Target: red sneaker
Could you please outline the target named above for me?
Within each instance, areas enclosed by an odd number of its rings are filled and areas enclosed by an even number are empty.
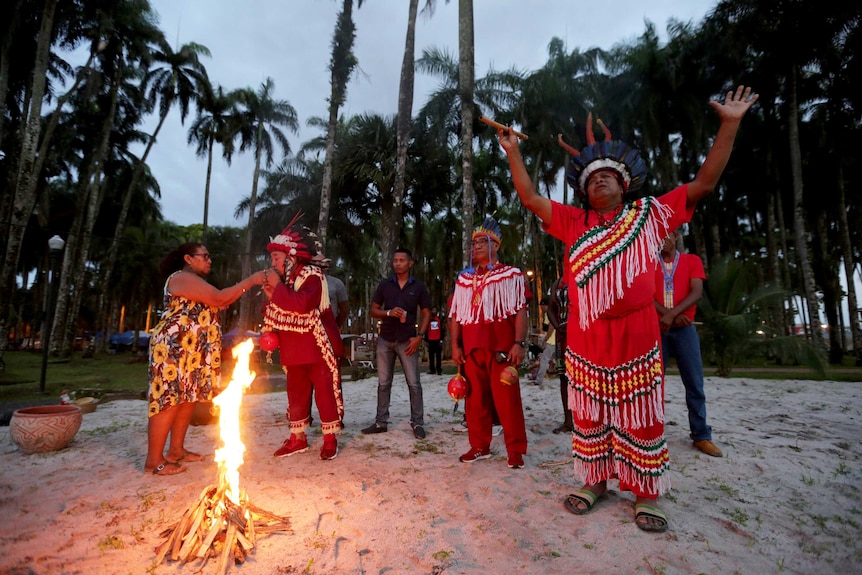
[[[319,456],[321,460],[331,460],[335,458],[338,452],[337,445],[337,440],[335,434],[330,433],[328,434],[324,434],[323,439],[323,445],[320,451],[320,455]]]
[[[285,441],[279,449],[275,451],[274,456],[279,457],[290,456],[308,451],[308,444],[306,435],[304,433],[300,434],[293,434]]]
[[[468,452],[459,457],[460,462],[474,462],[480,460],[489,458],[492,456],[489,447],[483,450],[475,448],[471,448]]]

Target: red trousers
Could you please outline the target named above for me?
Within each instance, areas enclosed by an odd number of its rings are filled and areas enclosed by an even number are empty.
[[[507,453],[527,454],[527,438],[519,382],[509,385],[500,382],[500,374],[508,364],[496,362],[494,351],[476,348],[467,355],[463,376],[469,381],[470,390],[465,400],[465,413],[470,445],[474,448],[484,450],[489,448],[492,437],[492,408],[496,408],[503,431]]]
[[[286,367],[287,377],[286,389],[288,401],[287,417],[290,423],[290,433],[299,433],[304,432],[310,421],[312,392],[320,415],[323,434],[340,431],[340,419],[338,413],[335,394],[333,387],[332,375],[324,361],[311,364],[290,365]]]

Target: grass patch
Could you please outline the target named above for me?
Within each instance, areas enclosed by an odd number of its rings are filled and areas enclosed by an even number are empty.
[[[42,353],[29,351],[7,351],[2,355],[7,368],[0,374],[0,402],[34,401],[56,399],[58,404],[62,391],[82,390],[76,396],[92,395],[98,397],[113,394],[132,394],[136,396],[146,392],[148,387],[148,360],[146,354],[133,354],[129,352],[114,354],[97,354],[91,358],[84,359],[81,353],[77,353],[68,358],[49,358],[47,363],[44,394],[39,392],[41,372]],[[251,368],[259,374],[273,373],[282,374],[281,366],[254,362]],[[228,360],[229,352],[223,350],[222,377],[226,384],[233,370],[233,362]]]

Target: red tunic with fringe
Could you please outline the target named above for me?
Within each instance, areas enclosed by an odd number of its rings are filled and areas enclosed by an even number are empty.
[[[654,276],[663,240],[672,231],[690,219],[693,209],[686,206],[687,184],[659,197],[647,197],[625,204],[612,222],[603,225],[596,210],[585,210],[552,202],[552,220],[543,225],[546,232],[566,243],[565,280],[569,287],[569,316],[565,357],[567,374],[570,382],[569,407],[573,413],[574,428],[572,439],[575,474],[587,486],[617,477],[622,488],[644,497],[657,497],[669,489],[669,458],[664,433],[664,392],[660,332],[653,304],[655,285]]]
[[[520,269],[504,264],[498,264],[489,269],[463,270],[457,277],[453,295],[449,303],[450,317],[460,325],[462,345],[466,360],[463,373],[470,385],[470,391],[465,400],[465,415],[471,447],[483,450],[489,449],[492,438],[492,412],[495,408],[503,429],[507,454],[527,454],[527,437],[519,382],[504,384],[500,376],[507,364],[497,360],[497,352],[507,353],[514,344],[517,314],[532,296]]]

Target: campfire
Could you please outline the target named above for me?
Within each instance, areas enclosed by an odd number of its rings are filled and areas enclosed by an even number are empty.
[[[217,573],[226,573],[231,559],[237,564],[242,563],[255,546],[256,538],[273,532],[290,530],[289,519],[277,516],[253,505],[239,486],[239,468],[243,462],[245,447],[240,438],[239,411],[244,390],[250,386],[256,374],[249,371],[249,359],[254,347],[253,341],[249,339],[232,348],[236,363],[232,378],[227,388],[213,400],[219,408],[219,430],[222,447],[215,450],[215,459],[219,465],[218,484],[207,486],[202,492],[197,502],[188,508],[179,520],[159,535],[165,539],[156,549],[157,555],[155,563],[159,564],[168,559],[185,563],[201,559],[201,569],[211,557],[219,556]]]

